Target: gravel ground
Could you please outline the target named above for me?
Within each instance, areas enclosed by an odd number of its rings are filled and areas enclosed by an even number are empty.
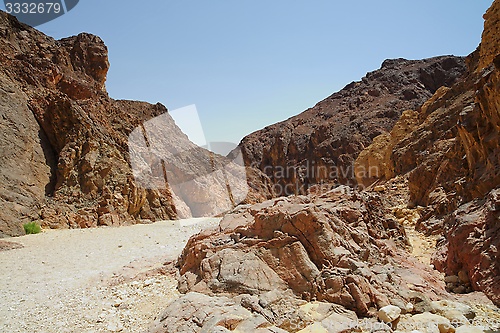
[[[175,260],[182,250],[189,237],[203,229],[216,226],[220,219],[205,218],[178,221],[163,221],[148,225],[137,225],[124,227],[75,230],[50,230],[37,235],[22,236],[11,240],[25,247],[0,252],[0,332],[80,332],[143,332],[168,303],[178,297],[175,276],[165,273],[168,268],[163,263]]]

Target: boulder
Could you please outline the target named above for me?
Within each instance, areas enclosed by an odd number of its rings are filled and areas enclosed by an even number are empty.
[[[401,310],[399,307],[391,305],[387,305],[389,306],[382,307],[378,312],[378,318],[382,321],[386,323],[391,323],[395,321],[399,318],[401,314]]]
[[[486,330],[482,328],[477,326],[468,325],[464,325],[459,327],[455,330],[455,333],[484,333],[491,332],[490,330]]]
[[[377,309],[389,305],[389,299],[400,303],[403,308],[412,298],[412,292],[420,291],[433,298],[443,294],[445,285],[438,283],[439,277],[428,268],[409,257],[403,249],[408,245],[403,227],[389,216],[377,194],[353,191],[347,187],[340,187],[325,194],[314,196],[295,196],[275,199],[251,206],[240,207],[222,219],[219,230],[204,232],[190,239],[178,261],[180,272],[180,288],[181,292],[196,291],[221,293],[261,295],[272,290],[292,290],[296,297],[308,301],[320,301],[338,304],[363,316],[375,316]]]
[[[407,329],[405,330],[415,329],[424,333],[454,333],[455,329],[451,323],[448,319],[438,315],[426,312],[424,313],[415,315],[405,321],[400,323],[398,327],[400,329]]]
[[[229,298],[223,297],[211,297],[203,294],[195,293],[189,293],[170,304],[160,316],[149,330],[148,333],[193,332],[249,332],[270,333],[287,332],[268,323],[266,319],[260,315],[254,314]]]
[[[433,301],[430,303],[431,311],[432,313],[440,315],[448,319],[455,324],[468,324],[476,315],[473,309],[469,306],[465,304],[453,301],[447,300],[442,300],[440,301]]]
[[[11,15],[0,12],[0,125],[3,131],[0,140],[0,237],[23,235],[23,223],[38,221],[46,228],[87,228],[101,225],[115,226],[183,217],[215,215],[231,209],[246,196],[245,171],[243,167],[237,167],[226,158],[195,146],[177,126],[164,105],[111,99],[104,88],[109,67],[108,49],[99,37],[85,33],[59,40],[55,40],[28,26],[20,23]],[[263,194],[267,188],[259,187]],[[252,197],[260,198],[258,193]]]

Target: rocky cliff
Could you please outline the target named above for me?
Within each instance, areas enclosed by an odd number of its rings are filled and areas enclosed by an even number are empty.
[[[222,177],[207,177],[214,171],[230,164],[227,159],[194,146],[175,124],[163,105],[131,101],[118,101],[109,97],[104,86],[109,66],[107,48],[99,37],[84,33],[57,41],[18,21],[8,14],[0,12],[0,237],[23,234],[22,223],[37,221],[46,228],[91,227],[101,225],[118,225],[176,218],[180,216],[202,216],[232,208],[237,200],[229,199],[226,187],[238,181],[234,167],[228,169]],[[155,127],[150,119],[159,119],[162,128],[147,132],[149,137],[141,139],[161,146],[153,152],[147,144],[131,155],[129,142],[132,132]],[[177,180],[176,184],[152,186],[138,180],[131,167],[132,162],[146,166],[151,177],[160,174],[163,180],[168,176]],[[160,161],[169,159],[168,165]]]
[[[500,45],[498,34],[500,27],[500,2],[496,0],[485,15],[485,26],[480,47],[466,58],[468,70],[464,76],[450,87],[442,87],[419,109],[404,114],[391,131],[375,138],[373,144],[361,153],[355,165],[362,171],[357,176],[359,182],[368,185],[375,181],[384,182],[395,176],[402,176],[408,179],[409,206],[423,206],[423,213],[416,227],[426,233],[443,234],[443,238],[438,244],[438,254],[435,261],[435,266],[452,276],[457,276],[460,272],[467,280],[471,279],[476,290],[483,290],[498,304],[499,261],[497,251],[499,234],[498,191],[500,184],[500,103],[499,95]],[[370,168],[380,171],[378,175],[361,173]]]
[[[356,185],[353,166],[358,154],[371,143],[375,137],[390,130],[404,111],[417,109],[440,87],[453,85],[466,69],[464,58],[449,56],[421,60],[408,60],[402,59],[386,60],[380,69],[369,73],[359,82],[352,82],[343,89],[320,102],[310,109],[285,121],[267,127],[244,138],[239,145],[244,157],[246,165],[259,169],[267,175],[274,186],[276,196],[305,193],[311,184],[326,183]]]

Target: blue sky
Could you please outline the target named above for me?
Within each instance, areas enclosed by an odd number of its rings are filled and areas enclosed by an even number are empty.
[[[37,28],[56,39],[84,32],[100,35],[108,46],[111,66],[108,76],[107,86],[110,96],[117,99],[130,99],[164,103],[170,110],[196,104],[208,141],[238,142],[244,135],[299,113],[351,82],[362,78],[366,72],[378,69],[384,59],[401,57],[415,59],[447,54],[467,55],[479,45],[483,24],[482,15],[492,2],[483,0],[456,1],[452,0],[319,1],[269,0],[223,0],[131,1],[82,0],[70,13]]]

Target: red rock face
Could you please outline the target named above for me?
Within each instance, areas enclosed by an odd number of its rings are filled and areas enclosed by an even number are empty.
[[[71,228],[129,224],[194,215],[201,216],[211,213],[210,208],[222,205],[221,192],[209,183],[204,191],[212,194],[211,206],[204,210],[204,203],[196,188],[192,189],[193,212],[166,187],[151,188],[137,184],[131,169],[128,141],[130,134],[145,122],[162,115],[162,141],[170,151],[190,150],[189,163],[178,162],[174,167],[185,178],[196,177],[198,171],[207,172],[207,168],[227,164],[224,158],[197,147],[178,128],[163,105],[131,101],[119,101],[109,98],[105,89],[106,76],[109,66],[106,46],[99,37],[85,33],[57,41],[28,26],[19,23],[14,17],[0,12],[0,122],[1,126],[0,145],[0,237],[24,234],[22,224],[36,220],[43,226],[53,228]]]
[[[492,189],[500,184],[499,159],[500,154],[498,104],[498,72],[493,65],[482,71],[477,71],[477,51],[468,57],[471,68],[467,76],[449,89],[440,91],[422,107],[418,115],[419,121],[408,135],[394,146],[391,153],[391,162],[396,174],[409,174],[410,201],[412,205],[428,206],[428,214],[439,216],[451,212],[464,202],[483,197]]]
[[[494,32],[500,30],[499,11],[500,4],[496,0],[485,16],[485,28],[480,48],[467,57],[468,70],[465,75],[450,88],[439,89],[418,111],[418,121],[410,126],[411,131],[389,147],[389,152],[384,152],[385,162],[394,175],[409,174],[410,204],[428,207],[426,215],[444,215],[451,212],[461,204],[476,198],[481,198],[500,184],[500,140],[498,134],[500,130],[500,102],[498,95],[500,88],[499,66],[494,64],[498,54],[500,40]],[[365,167],[370,168],[369,162]]]
[[[163,106],[137,102],[116,101],[109,98],[104,86],[109,66],[106,47],[99,37],[85,34],[56,41],[2,13],[0,17],[1,50],[0,75],[4,89],[1,93],[2,109],[2,136],[0,142],[2,163],[0,169],[2,175],[1,186],[5,194],[0,202],[2,218],[0,225],[0,235],[22,235],[22,224],[38,219],[42,225],[55,228],[85,227],[134,223],[140,220],[168,219],[176,217],[176,212],[172,206],[170,192],[159,190],[143,190],[136,185],[128,162],[127,137],[134,128],[149,119],[168,111]],[[172,122],[172,131],[182,135]]]
[[[498,29],[500,3],[496,0],[486,15],[485,31],[480,49],[467,58],[467,71],[456,58],[437,58],[421,62],[387,61],[381,70],[370,74],[362,82],[353,84],[300,115],[246,137],[241,144],[247,163],[265,172],[268,165],[307,170],[306,162],[311,160],[346,165],[377,135],[387,130],[366,152],[379,157],[364,156],[357,165],[370,165],[373,161],[387,169],[378,177],[366,178],[366,185],[396,176],[401,184],[408,178],[409,205],[425,206],[417,228],[423,231],[444,233],[433,261],[435,267],[448,275],[444,280],[436,271],[417,262],[404,250],[407,239],[403,228],[394,221],[382,203],[398,202],[400,192],[382,193],[385,200],[370,191],[333,191],[322,194],[312,190],[308,195],[283,197],[251,206],[244,206],[225,216],[217,230],[207,231],[191,238],[178,261],[180,272],[179,291],[229,295],[246,294],[232,299],[256,299],[250,308],[274,325],[286,330],[290,327],[275,320],[260,298],[270,292],[292,290],[296,298],[337,303],[363,317],[373,315],[376,309],[391,303],[406,311],[406,301],[413,303],[408,312],[421,313],[431,311],[425,299],[438,297],[453,299],[444,289],[460,294],[471,289],[483,291],[494,303],[499,304],[500,264],[498,253],[500,234],[499,146],[500,112],[498,77]],[[273,172],[266,173],[273,184],[316,183],[324,180],[323,175],[297,172],[277,177]],[[190,322],[165,313],[161,332],[169,325]],[[196,299],[198,294],[188,293],[172,309],[191,299]],[[427,313],[412,318],[430,322],[433,315]],[[443,73],[457,71],[449,81],[443,79]],[[434,221],[444,222],[435,229]],[[399,118],[405,108],[412,109]],[[380,112],[381,117],[374,117],[372,112]],[[414,85],[421,87],[417,94]],[[383,110],[395,112],[386,115]]]
[[[369,73],[359,82],[354,82],[299,115],[256,132],[244,138],[239,145],[244,155],[246,165],[260,169],[270,178],[271,184],[275,185],[275,195],[288,195],[298,193],[305,193],[309,185],[325,182],[356,185],[353,164],[359,153],[378,135],[390,130],[404,110],[417,110],[440,86],[451,86],[465,71],[465,63],[462,58],[447,56],[417,61],[398,59],[385,61],[379,70]]]
[[[461,172],[462,178],[455,177],[455,183],[460,183],[452,190],[447,190],[448,197],[452,197],[455,193],[465,201],[472,198],[477,200],[461,206],[446,219],[444,225],[444,239],[439,245],[435,263],[438,268],[449,275],[462,275],[461,280],[469,280],[475,290],[482,290],[495,304],[500,305],[500,261],[498,253],[500,234],[499,196],[500,174],[500,67],[496,60],[500,57],[500,40],[496,31],[500,30],[500,1],[495,1],[485,15],[485,29],[479,51],[471,56],[471,71],[470,78],[474,78],[473,93],[473,103],[463,108],[459,115],[457,142],[461,142],[458,151],[462,156]]]
[[[383,173],[408,176],[410,204],[424,206],[424,211],[416,228],[427,233],[445,233],[436,257],[436,267],[453,276],[459,273],[471,279],[473,289],[483,291],[498,305],[498,257],[496,253],[499,222],[497,197],[500,184],[500,65],[498,61],[500,57],[500,40],[497,33],[500,29],[500,1],[495,1],[485,15],[485,28],[481,44],[477,50],[467,57],[468,70],[465,76],[450,88],[442,88],[418,110],[418,121],[410,126],[411,130],[404,138],[383,148],[372,145],[366,152],[383,156],[382,160],[390,171]],[[366,157],[361,162],[369,169],[371,161]],[[384,138],[376,138],[376,143]]]
[[[450,276],[459,276],[463,285],[470,282],[474,290],[482,290],[495,304],[500,305],[500,259],[499,255],[500,241],[500,188],[492,191],[484,200],[477,200],[464,205],[451,214],[445,222],[445,237],[438,245],[438,250],[433,261],[435,267]]]

